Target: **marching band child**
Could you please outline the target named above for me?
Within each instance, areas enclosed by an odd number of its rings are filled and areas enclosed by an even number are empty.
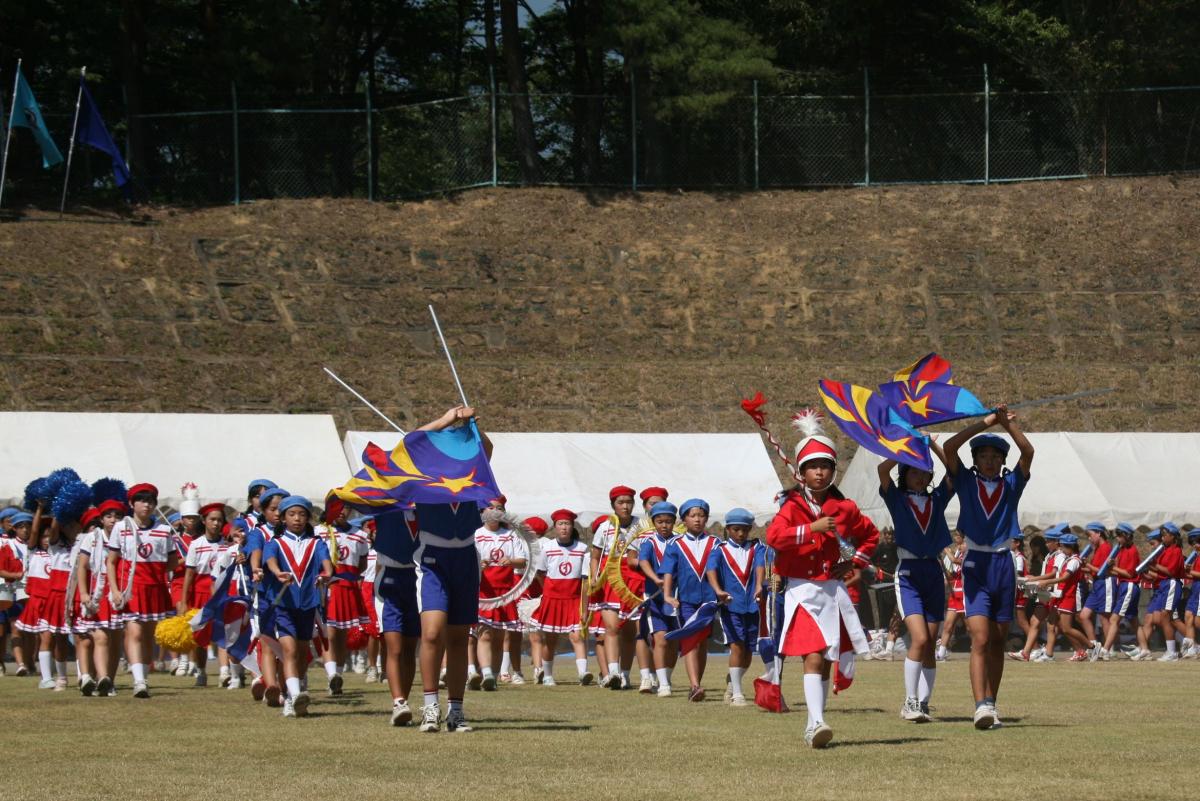
[[[134,698],[150,698],[146,675],[147,665],[151,662],[154,634],[158,621],[174,615],[170,602],[167,579],[176,569],[180,558],[175,535],[165,522],[154,522],[153,514],[158,500],[158,489],[147,482],[129,487],[127,498],[132,510],[132,516],[127,516],[113,526],[108,539],[107,580],[112,608],[125,624],[125,652],[134,684]]]
[[[1103,646],[1101,641],[1105,638],[1108,629],[1114,620],[1113,613],[1116,583],[1111,577],[1097,578],[1097,573],[1106,562],[1113,551],[1113,545],[1107,541],[1107,529],[1102,522],[1092,521],[1085,528],[1092,551],[1089,560],[1083,564],[1084,578],[1091,581],[1091,587],[1079,616],[1079,624],[1090,643],[1088,655],[1090,661],[1096,661]],[[1096,631],[1094,619],[1098,614],[1100,618],[1100,633]]]
[[[1140,558],[1134,540],[1134,529],[1130,524],[1122,522],[1117,525],[1115,532],[1117,553],[1108,572],[1115,582],[1113,617],[1112,623],[1105,631],[1105,637],[1098,658],[1102,661],[1109,661],[1116,646],[1122,620],[1132,621],[1132,625],[1136,628],[1140,594],[1136,570]]]
[[[343,691],[344,680],[341,670],[347,659],[347,638],[349,630],[369,624],[370,617],[364,604],[359,582],[367,564],[370,543],[362,530],[351,526],[346,519],[346,512],[344,506],[324,530],[324,537],[336,570],[329,585],[325,615],[329,633],[329,649],[325,656],[324,667],[327,674],[327,690],[330,696],[340,696]]]
[[[524,633],[529,641],[530,661],[532,665],[535,684],[541,684],[544,676],[543,661],[543,640],[540,626],[534,621],[530,620],[524,627]],[[540,550],[550,544],[556,537],[545,537],[549,528],[541,517],[529,517],[522,522],[537,538],[532,549],[532,561],[538,562]],[[520,607],[521,602],[540,604],[544,586],[544,581],[534,580],[518,602]],[[512,683],[523,684],[524,680],[518,665],[512,677]],[[519,652],[523,646],[523,642],[518,641],[516,647]],[[532,565],[526,569],[534,569]]]
[[[996,703],[1004,669],[1006,640],[1015,609],[1016,576],[1012,560],[1007,553],[1011,536],[1019,531],[1017,513],[1020,498],[1029,479],[1034,449],[1005,405],[1001,404],[994,412],[950,438],[945,448],[946,466],[960,502],[959,527],[966,537],[969,552],[963,564],[965,612],[972,643],[970,673],[976,708],[974,723],[976,730],[988,730],[998,723]],[[1010,446],[1004,438],[981,433],[996,424],[1005,430],[1017,446],[1020,456],[1016,471],[1007,471],[1004,465]],[[970,439],[974,467],[968,469],[959,461],[958,450]]]
[[[948,596],[941,636],[935,654],[935,661],[944,661],[948,658],[951,641],[958,624],[965,610],[963,591],[962,564],[966,556],[965,538],[961,531],[954,529],[951,533],[952,543],[941,556],[941,564],[944,576],[943,593],[948,582],[950,590]]]
[[[785,611],[779,655],[803,658],[803,681],[808,717],[804,740],[811,748],[825,748],[834,733],[823,718],[832,667],[839,665],[838,690],[848,687],[855,653],[868,653],[867,639],[842,580],[856,568],[867,567],[878,543],[878,532],[853,501],[845,498],[833,482],[837,456],[834,444],[823,432],[820,414],[810,409],[795,416],[795,425],[805,435],[796,447],[795,466],[802,483],[787,491],[783,503],[767,528],[767,543],[775,552],[774,569],[786,582]],[[844,653],[842,643],[848,636],[853,652]]]
[[[939,624],[945,616],[945,582],[938,555],[950,544],[950,533],[944,516],[952,491],[949,481],[945,479],[930,491],[933,474],[907,465],[899,465],[899,486],[891,480],[891,469],[898,463],[889,459],[878,465],[879,491],[892,518],[899,562],[893,579],[899,614],[909,634],[909,646],[904,665],[905,698],[900,714],[903,719],[919,723],[931,721],[929,704],[936,676],[935,643]]]
[[[711,553],[707,563],[707,579],[722,606],[719,617],[726,641],[730,648],[726,702],[737,707],[748,706],[743,690],[743,675],[751,665],[753,650],[757,643],[759,626],[759,608],[765,577],[766,546],[758,540],[747,540],[755,518],[748,510],[738,507],[726,513],[724,524],[725,538]]]
[[[675,642],[666,639],[666,633],[678,628],[678,619],[673,607],[666,602],[662,565],[668,548],[677,536],[674,532],[677,510],[674,505],[664,500],[656,503],[650,510],[650,516],[656,532],[642,542],[639,553],[639,566],[647,578],[646,593],[647,600],[644,606],[643,619],[650,637],[658,685],[657,693],[658,697],[669,697],[671,693],[671,675],[677,661],[677,650]]]
[[[0,541],[0,577],[14,584],[14,603],[9,609],[0,612],[0,649],[5,647],[5,636],[11,628],[12,650],[16,667],[15,676],[26,676],[28,671],[26,660],[30,650],[25,647],[25,642],[33,635],[26,634],[19,625],[21,616],[29,601],[29,576],[28,565],[30,550],[28,544],[32,514],[11,508],[8,523],[11,528],[6,538]],[[5,672],[0,669],[0,676]]]
[[[37,654],[38,668],[41,678],[40,689],[53,689],[55,684],[52,672],[52,654],[41,642],[39,620],[43,617],[44,609],[50,590],[50,556],[48,550],[48,536],[45,530],[49,524],[49,518],[36,514],[30,517],[25,564],[25,586],[28,596],[21,612],[14,625],[21,634],[31,654]]]
[[[505,498],[499,497],[491,500],[481,514],[483,524],[475,533],[475,546],[483,566],[480,578],[479,597],[484,598],[498,597],[514,589],[519,580],[516,570],[524,570],[529,564],[529,550],[524,540],[503,524],[505,517]],[[522,627],[515,599],[499,607],[478,612],[479,633],[476,647],[481,669],[480,689],[494,692],[498,686],[497,675],[501,669],[505,647],[505,639],[508,632],[520,632]]]
[[[256,618],[259,640],[258,649],[261,674],[251,683],[251,696],[255,702],[265,700],[269,707],[281,706],[280,664],[276,657],[279,647],[275,637],[275,600],[278,590],[272,574],[264,569],[264,555],[266,546],[274,536],[274,531],[280,520],[280,504],[290,493],[277,486],[262,491],[258,497],[258,512],[261,522],[248,531],[242,549],[249,562],[256,601]]]
[[[552,513],[554,539],[545,543],[536,556],[534,568],[542,582],[541,602],[533,613],[533,620],[542,635],[542,685],[556,686],[553,670],[559,635],[567,632],[574,653],[577,671],[581,685],[591,684],[592,676],[588,669],[586,648],[580,633],[583,624],[581,604],[582,582],[590,560],[589,547],[579,540],[575,522],[577,515],[568,509],[559,509]]]
[[[377,574],[377,552],[374,546],[376,535],[376,522],[371,518],[365,518],[360,527],[369,544],[366,565],[362,573],[362,580],[360,584],[360,590],[369,622],[366,627],[370,634],[365,651],[367,667],[364,683],[374,683],[380,681],[380,650],[382,643],[382,630],[380,626],[379,613],[375,599],[375,582]]]
[[[1073,625],[1074,617],[1082,606],[1082,595],[1080,584],[1083,574],[1082,563],[1078,555],[1078,537],[1070,532],[1061,535],[1059,542],[1059,550],[1062,554],[1056,575],[1047,579],[1034,579],[1033,583],[1054,583],[1056,598],[1053,603],[1057,621],[1057,630],[1076,648],[1069,661],[1084,661],[1087,657],[1086,651],[1090,646],[1088,638]]]
[[[275,526],[272,539],[264,548],[264,561],[279,587],[280,600],[275,610],[275,634],[283,653],[283,665],[287,694],[282,713],[283,717],[303,717],[307,715],[309,696],[300,686],[306,667],[309,644],[313,635],[317,610],[320,605],[320,590],[334,573],[329,551],[324,539],[316,537],[310,521],[313,506],[305,497],[291,494],[278,505],[283,521]]]
[[[1184,574],[1183,563],[1184,558],[1179,542],[1179,530],[1175,524],[1168,522],[1161,527],[1163,550],[1147,571],[1148,575],[1156,577],[1158,582],[1146,612],[1151,619],[1150,628],[1159,627],[1166,644],[1166,653],[1157,660],[1167,662],[1180,660],[1175,639],[1173,617],[1177,612],[1182,590],[1181,580]]]
[[[1022,589],[1029,573],[1029,559],[1025,551],[1025,536],[1023,532],[1017,532],[1010,541],[1010,552],[1012,556],[1019,589],[1015,617],[1023,636],[1027,636],[1030,625],[1029,614],[1030,601],[1028,589]]]
[[[719,541],[705,531],[709,514],[709,505],[701,499],[694,498],[686,501],[680,506],[680,513],[686,528],[685,534],[677,538],[667,547],[660,569],[664,581],[663,590],[667,603],[676,609],[681,623],[691,618],[701,605],[716,599],[714,590],[705,577],[710,555]],[[689,701],[700,702],[706,697],[702,682],[707,659],[706,636],[697,646],[683,653],[690,684]]]
[[[1148,563],[1144,565],[1140,558],[1133,571],[1138,580],[1139,590],[1144,590],[1150,594],[1150,603],[1153,603],[1153,596],[1161,581],[1151,568],[1152,564],[1151,555],[1162,547],[1162,528],[1149,531],[1145,536],[1152,553],[1147,556]],[[1138,626],[1136,610],[1132,622],[1136,629],[1136,643],[1129,655],[1130,661],[1148,661],[1154,658],[1149,647],[1149,640],[1156,626],[1156,615],[1148,604],[1144,617]]]
[[[238,516],[247,521],[249,528],[254,528],[263,523],[262,508],[262,495],[267,491],[279,488],[275,483],[267,479],[260,478],[251,480],[247,489],[247,508]]]
[[[96,524],[101,516],[97,509],[89,508],[80,519],[81,531],[73,543],[70,559],[74,589],[66,600],[71,610],[70,626],[74,639],[80,693],[85,696],[91,696],[98,686],[94,676],[106,676],[106,670],[96,658],[96,651],[92,631],[95,626],[95,619],[90,610],[91,595],[89,591],[92,579],[90,556],[94,550],[103,551],[103,531]]]
[[[378,515],[375,519],[374,549],[376,553],[373,607],[378,602],[379,629],[382,633],[385,655],[385,672],[392,698],[392,711],[390,720],[391,726],[407,726],[414,717],[408,700],[411,694],[421,633],[420,613],[418,607],[415,562],[415,552],[419,544],[419,528],[414,510],[397,510]]]
[[[1185,578],[1190,581],[1190,592],[1185,609],[1184,618],[1184,637],[1182,645],[1182,658],[1188,659],[1197,657],[1195,622],[1200,604],[1200,586],[1197,582],[1200,578],[1200,528],[1194,528],[1187,533],[1187,541],[1191,549],[1184,560]]]
[[[1059,547],[1060,539],[1068,525],[1062,523],[1043,530],[1043,538],[1048,549],[1038,576],[1026,577],[1023,584],[1027,592],[1033,592],[1034,606],[1029,622],[1024,648],[1020,651],[1009,652],[1006,656],[1017,661],[1027,661],[1046,662],[1054,660],[1053,654],[1057,635],[1058,611],[1056,602],[1059,595],[1057,584],[1064,554]],[[1046,642],[1039,654],[1034,652],[1043,622],[1046,626]],[[1037,593],[1038,588],[1047,584],[1056,585],[1046,601],[1041,600]]]
[[[590,585],[597,588],[597,598],[590,608],[599,610],[604,628],[604,645],[605,661],[601,663],[605,670],[602,685],[614,689],[629,687],[628,672],[622,673],[622,664],[631,664],[634,652],[634,639],[637,626],[623,626],[623,605],[621,597],[605,577],[609,557],[625,561],[636,539],[635,535],[640,526],[640,520],[632,514],[634,503],[634,488],[618,484],[609,491],[609,501],[614,515],[605,518],[596,530],[592,540],[590,565],[594,566],[594,574],[590,578]],[[611,553],[615,540],[626,544],[621,553]],[[617,524],[614,529],[612,517],[616,517]]]
[[[197,509],[196,517],[202,521],[203,532],[201,536],[191,538],[188,544],[182,587],[176,602],[176,613],[184,616],[189,609],[200,609],[211,599],[213,579],[218,570],[217,564],[225,545],[222,530],[224,523],[224,504],[214,503]],[[180,654],[181,663],[190,660],[196,675],[194,687],[207,687],[207,649],[198,647],[190,654]],[[227,657],[220,661],[222,673],[228,674]],[[185,515],[183,519],[188,520],[193,515]]]
[[[40,506],[34,514],[34,531],[39,529],[39,516],[50,525],[44,539],[45,565],[47,580],[45,594],[34,630],[37,634],[39,666],[42,678],[39,688],[63,692],[67,686],[67,659],[69,651],[68,636],[71,632],[68,613],[67,590],[72,571],[73,536],[69,535],[65,522],[45,515]],[[51,678],[50,669],[52,655],[55,677]]]

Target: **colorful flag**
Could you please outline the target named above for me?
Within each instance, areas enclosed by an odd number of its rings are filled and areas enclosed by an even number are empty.
[[[233,660],[240,661],[248,654],[252,637],[252,628],[250,623],[251,609],[250,599],[243,595],[229,595],[231,579],[238,571],[236,565],[231,564],[214,582],[213,593],[210,599],[190,623],[197,646],[205,649],[210,644],[226,649]]]
[[[819,392],[826,407],[841,430],[852,439],[873,453],[932,473],[932,460],[927,439],[912,427],[880,396],[863,387],[821,379],[819,383]]]
[[[77,141],[91,146],[109,155],[111,159],[114,179],[117,186],[122,188],[130,179],[130,172],[120,152],[104,124],[98,109],[85,84],[81,77],[79,118],[76,133]]]
[[[349,506],[371,514],[405,507],[413,503],[444,504],[472,501],[484,502],[501,495],[473,419],[468,425],[435,431],[415,431],[406,435],[390,453],[370,442],[363,452],[364,467],[342,487],[332,490],[332,494]]]
[[[63,162],[63,157],[51,138],[31,89],[18,66],[10,119],[12,127],[26,127],[31,131],[41,150],[44,169]]]
[[[965,389],[954,385],[950,363],[935,353],[931,353],[895,373],[893,381],[879,386],[880,393],[886,402],[911,426],[923,426],[988,414],[991,410],[986,407],[971,393]]]
[[[720,605],[714,600],[700,605],[679,629],[667,632],[666,639],[679,642],[679,654],[686,654],[705,643],[711,633],[714,620]]]

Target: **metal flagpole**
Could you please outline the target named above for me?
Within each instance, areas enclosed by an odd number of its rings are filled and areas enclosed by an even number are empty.
[[[335,373],[326,366],[322,369],[333,379],[357,398],[402,435],[407,433],[370,402],[361,394],[335,374]]]
[[[10,112],[8,126],[5,139],[4,149],[2,162],[0,162],[0,206],[2,206],[2,200],[5,183],[7,163],[9,152],[9,146],[11,138],[12,124],[14,118],[16,103],[16,95],[19,82],[22,59],[18,59],[14,81],[14,87],[10,105]]]
[[[461,398],[462,402],[464,406],[470,406],[466,396],[439,322],[434,308],[431,303],[428,307],[430,312],[438,335],[444,352],[446,356]]]
[[[75,142],[80,111],[82,94],[86,72],[86,65],[81,69],[80,78],[80,85],[78,93],[65,171],[60,207],[60,220],[64,213]]]

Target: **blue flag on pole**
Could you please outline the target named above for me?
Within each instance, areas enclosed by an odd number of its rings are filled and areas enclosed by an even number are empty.
[[[18,66],[16,81],[16,85],[10,119],[12,127],[26,127],[31,131],[41,150],[44,169],[63,162],[63,157],[51,138],[31,89]]]
[[[109,155],[112,161],[112,169],[116,186],[123,187],[130,179],[130,172],[119,150],[105,126],[99,111],[82,78],[81,85],[79,119],[76,132],[77,140]]]

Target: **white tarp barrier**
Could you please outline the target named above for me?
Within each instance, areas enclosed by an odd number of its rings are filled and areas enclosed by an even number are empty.
[[[520,515],[547,515],[557,508],[568,508],[578,513],[584,525],[600,514],[609,513],[608,492],[613,485],[626,484],[640,490],[647,486],[665,486],[675,503],[696,496],[709,502],[714,520],[720,520],[728,509],[739,506],[751,511],[761,525],[775,513],[774,496],[782,487],[759,434],[533,433],[487,433],[495,445],[492,464],[499,486],[508,499],[508,510]],[[362,468],[361,453],[369,441],[390,451],[402,436],[395,431],[348,431],[342,443],[352,472]]]
[[[73,467],[87,483],[106,476],[132,483],[151,482],[159,488],[161,505],[177,508],[182,484],[196,482],[203,502],[222,501],[239,510],[245,506],[247,483],[254,478],[267,478],[320,504],[329,488],[340,485],[346,479],[346,467],[333,417],[326,415],[105,413],[0,412],[0,495],[20,504],[27,482],[61,467]]]
[[[1063,432],[1027,434],[1035,450],[1030,482],[1020,502],[1020,525],[1043,527],[1064,521],[1079,526],[1096,519],[1112,528],[1118,522],[1127,522],[1135,526],[1156,526],[1168,520],[1181,524],[1200,525],[1200,505],[1196,486],[1200,473],[1200,433],[1085,433]],[[856,453],[838,485],[847,496],[855,500],[876,525],[891,527],[891,519],[878,494],[877,465],[883,460],[861,448]],[[947,511],[947,521],[954,527],[958,517],[958,501],[953,499]],[[969,449],[964,445],[959,455],[966,465],[971,465]],[[1014,469],[1018,454],[1014,445],[1006,464]],[[936,481],[944,472],[935,457]]]

